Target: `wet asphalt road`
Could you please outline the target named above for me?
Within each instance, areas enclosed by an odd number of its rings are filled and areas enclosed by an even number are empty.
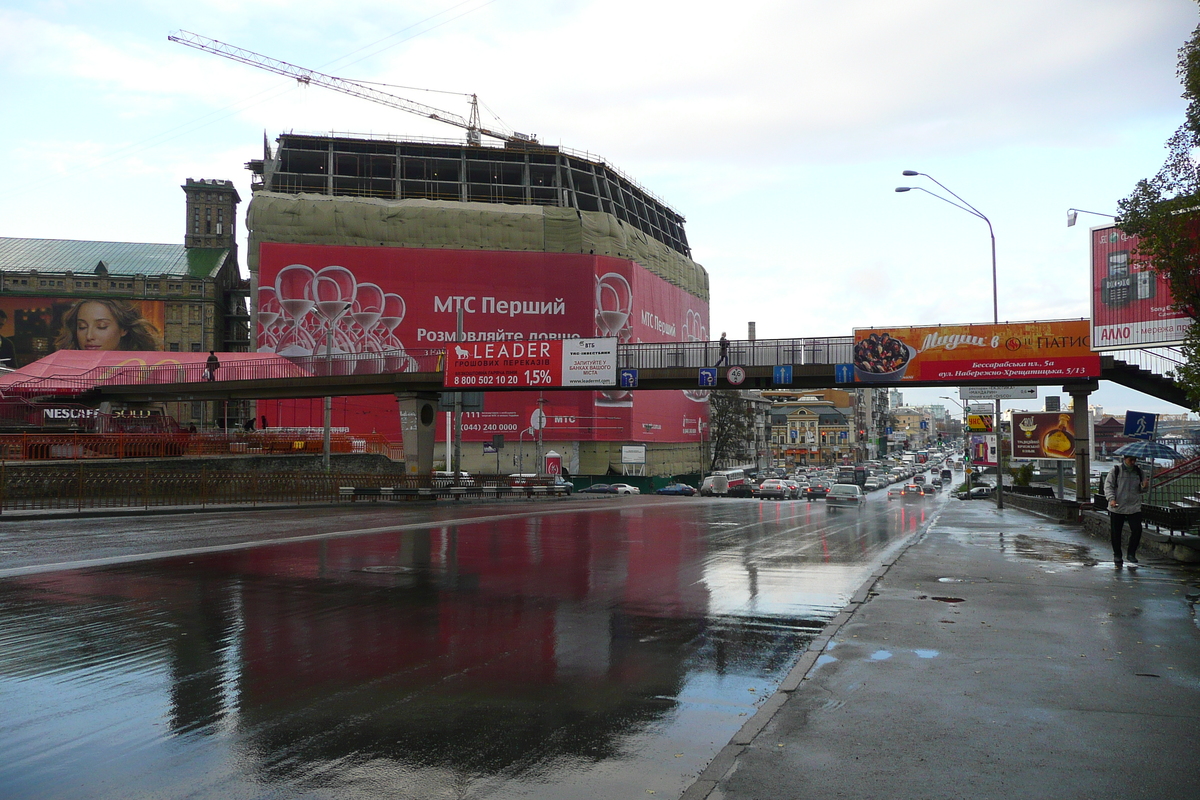
[[[638,797],[679,795],[782,680],[809,642],[891,552],[927,525],[946,495],[904,505],[875,494],[862,509],[828,510],[823,503],[640,497],[412,509],[396,504],[231,513],[3,522],[0,537],[0,785],[10,798]]]

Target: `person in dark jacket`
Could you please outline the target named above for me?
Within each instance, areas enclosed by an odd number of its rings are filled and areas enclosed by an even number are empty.
[[[719,358],[714,366],[728,365],[728,355],[729,343],[726,337],[726,333],[722,332],[719,342]]]
[[[205,380],[210,381],[215,381],[215,376],[220,364],[219,365],[219,360],[214,351],[210,351],[210,355],[206,361],[205,372]]]
[[[1124,525],[1128,521],[1130,532],[1126,553],[1127,560],[1135,567],[1139,563],[1136,555],[1141,536],[1142,496],[1149,488],[1149,480],[1138,465],[1134,456],[1125,456],[1120,464],[1114,467],[1105,480],[1105,496],[1108,502],[1111,526],[1111,540],[1115,566],[1119,568],[1123,565],[1122,554],[1122,536]]]

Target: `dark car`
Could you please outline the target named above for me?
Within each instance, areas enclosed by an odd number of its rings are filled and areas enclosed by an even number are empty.
[[[925,484],[921,486],[922,494],[932,496],[937,495],[940,490],[940,487],[929,484]]]
[[[803,495],[806,500],[821,499],[825,497],[828,493],[829,489],[827,485],[819,482],[814,482],[804,489]]]
[[[992,495],[992,487],[988,486],[977,486],[967,491],[959,492],[956,496],[960,499],[965,500],[990,498]]]
[[[689,497],[696,494],[696,489],[689,485],[681,483],[671,483],[657,490],[655,494],[664,495],[687,496]]]
[[[906,501],[919,500],[924,496],[921,487],[914,483],[909,483],[904,486],[901,492],[902,500]]]
[[[599,483],[601,484],[593,484],[590,486],[579,491],[582,493],[601,493],[610,494],[615,493],[610,484]]]

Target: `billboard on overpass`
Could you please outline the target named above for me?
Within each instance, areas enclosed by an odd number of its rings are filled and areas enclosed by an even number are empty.
[[[1100,358],[1091,348],[1088,320],[1063,320],[1058,321],[889,328],[856,329],[853,357],[856,383],[895,383],[911,381],[957,384],[974,382],[1049,381],[1095,377],[1100,375]]]
[[[1149,261],[1136,253],[1139,237],[1128,235],[1113,226],[1104,226],[1091,229],[1092,317],[1092,345],[1097,350],[1123,349],[1182,344],[1192,319],[1173,308],[1174,302],[1167,279],[1153,270]]]

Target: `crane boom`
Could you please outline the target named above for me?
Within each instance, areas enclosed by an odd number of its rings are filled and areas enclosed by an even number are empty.
[[[471,120],[466,119],[459,115],[399,97],[364,84],[301,67],[188,31],[180,30],[168,36],[168,40],[294,79],[303,84],[319,86],[466,129],[468,144],[481,144],[481,134],[507,142],[524,143],[536,143],[536,137],[524,134],[497,132],[479,125],[477,97],[471,94]]]

